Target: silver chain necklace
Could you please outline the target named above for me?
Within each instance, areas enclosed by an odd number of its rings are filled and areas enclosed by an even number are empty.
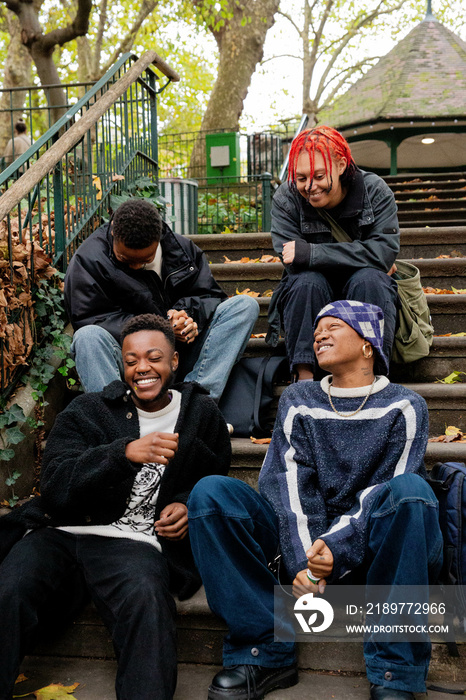
[[[356,414],[362,410],[369,398],[373,390],[377,377],[375,377],[370,387],[368,392],[360,406],[353,412],[349,413],[343,413],[337,410],[334,405],[332,401],[331,394],[331,382],[329,381],[328,387],[327,391],[328,397],[331,407],[335,413],[342,417],[350,417]]]

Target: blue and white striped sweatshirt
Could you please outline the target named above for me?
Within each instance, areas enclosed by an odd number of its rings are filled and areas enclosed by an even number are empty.
[[[286,570],[292,578],[307,566],[306,552],[316,538],[323,538],[334,555],[334,567],[330,580],[337,580],[362,563],[366,549],[369,511],[383,483],[400,474],[415,473],[425,476],[424,457],[428,435],[428,410],[423,398],[405,387],[390,383],[386,377],[378,377],[370,397],[361,411],[350,417],[343,417],[332,411],[327,394],[329,378],[325,377],[321,382],[299,382],[287,388],[280,399],[273,435],[259,478],[259,491],[270,503],[278,516],[281,549]],[[369,387],[351,389],[331,388],[332,401],[339,412],[350,413],[359,407]]]

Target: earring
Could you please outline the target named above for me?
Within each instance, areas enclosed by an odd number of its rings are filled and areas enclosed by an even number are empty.
[[[369,359],[373,356],[373,350],[372,346],[368,343],[364,343],[362,347],[362,355],[363,353],[364,358]],[[369,348],[370,350],[370,354],[366,354],[366,348]]]

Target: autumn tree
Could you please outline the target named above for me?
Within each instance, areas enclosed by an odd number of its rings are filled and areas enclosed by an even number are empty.
[[[31,65],[32,61],[29,53],[21,40],[21,29],[19,21],[15,14],[3,7],[0,10],[0,21],[3,25],[5,33],[9,34],[9,42],[4,63],[3,86],[4,91],[0,98],[0,154],[4,152],[5,146],[11,135],[11,127],[22,115],[25,96],[25,91],[15,90],[10,93],[9,90],[31,84]],[[11,114],[10,109],[14,110]]]
[[[251,0],[247,3],[240,0],[226,0],[216,16],[206,15],[205,5],[199,0],[195,0],[194,4],[197,8],[200,17],[207,25],[216,42],[218,49],[218,61],[217,76],[202,120],[201,131],[224,129],[239,131],[239,121],[252,76],[263,56],[263,48],[267,32],[273,24],[280,0]],[[191,157],[190,168],[194,169],[204,162],[203,140],[201,136],[197,141]]]
[[[295,45],[298,51],[285,54],[300,61],[302,68],[302,113],[308,116],[310,127],[316,123],[318,113],[330,105],[335,98],[381,56],[368,56],[366,51],[360,49],[365,38],[376,36],[387,29],[387,19],[395,16],[398,31],[404,19],[400,12],[407,4],[413,5],[412,0],[368,0],[355,3],[344,0],[302,0],[298,12],[294,4],[290,10],[282,9],[278,12],[293,26],[297,39]],[[274,61],[284,56],[274,56]]]
[[[18,17],[21,33],[22,44],[26,47],[36,68],[40,81],[42,85],[55,85],[60,84],[60,78],[53,57],[55,48],[86,34],[89,26],[89,16],[92,9],[92,0],[77,0],[76,12],[70,21],[64,26],[55,28],[45,33],[40,18],[40,12],[43,0],[3,0],[6,7]],[[54,118],[58,118],[62,112],[65,101],[64,89],[58,88],[46,90],[49,107],[54,108]]]

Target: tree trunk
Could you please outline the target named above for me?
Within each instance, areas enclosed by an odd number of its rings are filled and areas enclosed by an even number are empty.
[[[258,62],[262,61],[264,44],[267,32],[274,22],[274,16],[278,9],[279,0],[254,0],[244,6],[231,0],[228,9],[232,17],[226,20],[224,26],[218,31],[211,29],[219,48],[219,62],[216,80],[201,125],[201,131],[224,129],[239,131],[239,121],[250,83]],[[205,152],[204,135],[200,134],[192,153],[190,164],[190,171],[199,173],[200,168],[205,170]]]
[[[10,37],[4,69],[3,89],[19,87],[25,85],[30,85],[32,81],[31,58],[27,49],[21,42],[21,28],[18,18],[11,12],[7,10],[6,19]],[[15,123],[23,114],[23,109],[26,96],[26,91],[3,92],[0,99],[0,110],[14,108],[13,113],[0,111],[0,155],[3,154],[6,144],[13,135],[13,127]],[[28,123],[28,132],[32,124]]]

